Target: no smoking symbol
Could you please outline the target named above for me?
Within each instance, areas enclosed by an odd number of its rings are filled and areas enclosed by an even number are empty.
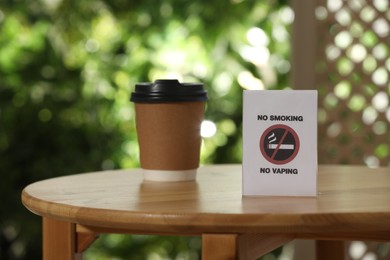
[[[274,164],[285,164],[293,160],[296,156],[299,150],[299,139],[297,133],[293,129],[286,125],[278,124],[270,127],[265,130],[260,139],[260,149],[262,154],[266,160]]]

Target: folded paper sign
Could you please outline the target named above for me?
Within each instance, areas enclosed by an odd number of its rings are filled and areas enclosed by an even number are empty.
[[[313,90],[245,90],[244,94],[243,117],[243,196],[316,196],[317,192],[317,91]]]

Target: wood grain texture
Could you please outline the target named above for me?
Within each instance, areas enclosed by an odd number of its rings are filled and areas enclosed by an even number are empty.
[[[76,252],[79,253],[83,253],[98,237],[99,236],[95,233],[91,232],[83,232],[77,231],[76,234]]]
[[[294,237],[290,235],[271,235],[251,234],[247,235],[229,234],[202,234],[202,259],[219,260],[239,259],[242,260],[252,260],[264,255],[286,243],[292,240]]]
[[[345,245],[343,241],[332,241],[322,240],[320,241],[316,241],[316,259],[319,260],[345,260]]]
[[[238,253],[238,235],[234,234],[204,234],[202,237],[202,259],[207,260],[235,260],[239,258]]]
[[[71,223],[56,220],[47,218],[43,218],[43,260],[75,260],[82,259],[82,255],[76,253],[76,246],[75,225]]]
[[[205,233],[251,233],[272,234],[279,233],[318,237],[342,237],[344,233],[349,236],[369,234],[371,239],[375,239],[375,233],[380,234],[380,239],[390,238],[390,172],[388,168],[371,169],[359,166],[320,166],[318,180],[319,195],[315,197],[241,197],[241,165],[219,165],[200,167],[196,182],[166,183],[143,182],[141,170],[121,170],[81,174],[46,180],[32,184],[25,188],[22,194],[23,204],[34,213],[46,217],[109,230],[121,230],[122,232],[194,235]]]
[[[239,259],[249,259],[247,260],[257,259],[262,256],[283,245],[293,240],[295,236],[287,234],[278,235],[280,234],[271,235],[255,234],[246,234],[238,236],[238,245]]]

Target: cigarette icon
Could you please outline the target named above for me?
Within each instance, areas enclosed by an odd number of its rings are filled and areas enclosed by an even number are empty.
[[[268,145],[268,149],[276,149],[278,146],[278,144],[275,144],[273,143],[277,141],[276,135],[272,132],[268,139],[269,144]],[[281,144],[279,147],[280,150],[294,150],[294,144]]]
[[[294,145],[292,144],[281,144],[279,148],[281,150],[294,150]],[[268,147],[268,149],[276,149],[278,145],[276,144],[269,144]]]

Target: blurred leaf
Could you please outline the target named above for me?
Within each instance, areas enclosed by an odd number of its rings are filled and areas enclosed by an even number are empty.
[[[205,83],[209,96],[206,118],[217,126],[217,134],[204,140],[201,163],[241,163],[242,89],[238,79],[241,72],[249,72],[257,82],[262,82],[266,88],[279,89],[287,87],[289,70],[289,21],[285,19],[291,11],[285,1],[257,1],[247,0],[217,1],[201,0],[197,1],[171,0],[158,2],[150,0],[140,1],[106,0],[66,1],[22,1],[8,0],[0,3],[0,171],[2,179],[0,190],[3,205],[0,211],[0,259],[41,259],[40,218],[27,211],[20,203],[20,193],[23,187],[32,182],[52,177],[89,171],[139,167],[138,148],[135,130],[133,105],[129,102],[129,96],[136,82],[152,81],[161,77],[176,77],[183,81],[199,81]],[[200,259],[200,239],[195,238],[107,235],[102,237],[88,250],[87,259],[142,259],[159,255],[164,258]],[[265,64],[259,65],[256,61],[248,60],[241,54],[243,46],[252,46],[247,36],[249,30],[256,27],[263,30],[270,42],[266,47],[270,55]],[[387,149],[378,149],[377,154],[384,154]]]

